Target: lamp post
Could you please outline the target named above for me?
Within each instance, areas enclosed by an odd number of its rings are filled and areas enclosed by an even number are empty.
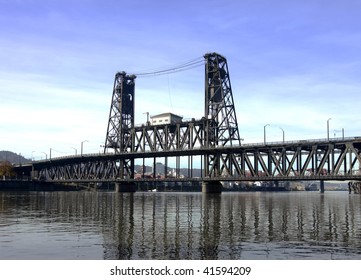
[[[327,139],[329,142],[329,122],[331,119],[330,117],[327,121]]]
[[[280,127],[278,127],[282,130],[283,137],[281,138],[284,140],[282,140],[284,144],[285,140],[285,134],[284,130]]]
[[[33,154],[35,151],[32,151],[31,156],[31,161],[34,161]]]
[[[149,125],[149,112],[144,112],[146,113],[142,113],[147,115],[147,120],[146,125]]]
[[[90,142],[87,140],[85,140],[81,142],[81,157],[83,154],[83,143],[86,142]]]
[[[264,124],[264,144],[266,144],[266,127],[269,126],[270,126],[270,124],[266,124],[265,126]]]

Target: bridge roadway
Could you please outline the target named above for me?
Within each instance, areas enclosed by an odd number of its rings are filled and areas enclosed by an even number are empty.
[[[240,146],[210,147],[204,147],[188,149],[173,149],[157,151],[151,150],[140,152],[86,154],[75,156],[58,157],[15,166],[16,173],[27,176],[31,176],[33,180],[38,180],[57,183],[123,182],[142,181],[201,181],[205,182],[220,181],[279,181],[302,180],[318,180],[322,181],[333,180],[346,181],[351,180],[356,181],[361,179],[361,137],[351,137],[347,138],[338,138],[279,142],[251,144],[244,144]],[[178,173],[176,177],[157,178],[154,171],[153,178],[127,176],[119,177],[119,161],[153,158],[155,163],[166,158],[188,157],[193,158],[194,156],[213,157],[213,164],[204,168],[202,177],[192,177],[193,162],[188,160],[188,176],[182,176]]]

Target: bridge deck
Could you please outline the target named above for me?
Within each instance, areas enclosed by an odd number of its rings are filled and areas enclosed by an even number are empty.
[[[361,160],[361,137],[351,137],[349,138],[307,140],[270,143],[246,144],[239,146],[213,147],[209,148],[204,147],[188,149],[175,149],[155,151],[149,150],[142,152],[131,152],[115,154],[88,154],[48,159],[15,166],[18,174],[29,174],[33,172],[32,177],[41,180],[56,182],[94,182],[139,181],[240,181],[279,181],[302,180],[361,180],[360,164]],[[130,160],[150,158],[157,160],[164,158],[179,157],[194,157],[192,156],[214,157],[213,164],[210,168],[209,174],[218,174],[218,176],[207,176],[203,175],[197,178],[191,176],[185,177],[181,176],[160,178],[139,178],[135,179],[130,176],[119,177],[118,162],[122,160]],[[192,165],[186,168],[191,169]]]

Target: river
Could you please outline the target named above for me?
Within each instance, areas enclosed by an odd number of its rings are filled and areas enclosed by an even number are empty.
[[[49,259],[53,260],[100,259],[180,259],[184,260],[223,259],[272,260],[289,259],[361,259],[361,195],[337,191],[323,194],[316,192],[237,192],[217,194],[157,192],[118,193],[106,192],[0,192],[0,259]]]

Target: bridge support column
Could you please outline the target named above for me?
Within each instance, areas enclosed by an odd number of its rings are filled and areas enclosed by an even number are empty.
[[[222,186],[221,182],[217,181],[203,181],[202,184],[202,192],[205,193],[221,193],[222,191]]]
[[[324,180],[321,180],[320,183],[320,193],[324,193],[325,189],[324,188]]]
[[[117,193],[132,192],[136,192],[136,184],[132,182],[123,182],[119,183],[115,183],[115,192]]]

